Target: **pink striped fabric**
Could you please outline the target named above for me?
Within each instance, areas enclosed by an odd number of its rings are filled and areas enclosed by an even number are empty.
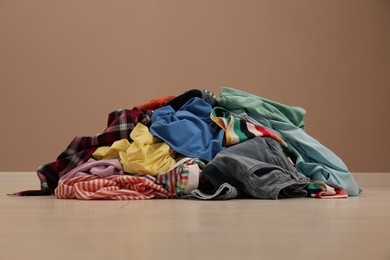
[[[155,198],[168,198],[168,192],[163,188],[151,180],[157,180],[150,176],[146,177],[125,175],[115,175],[103,178],[92,175],[87,176],[81,176],[65,180],[59,183],[58,187],[55,190],[55,194],[58,199],[69,199],[92,200],[145,200]]]

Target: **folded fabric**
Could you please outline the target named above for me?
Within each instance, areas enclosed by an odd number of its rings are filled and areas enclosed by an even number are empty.
[[[169,192],[170,196],[175,196],[178,192],[189,193],[198,187],[200,175],[205,165],[202,161],[196,158],[184,158],[179,161],[170,169],[167,172],[161,173],[157,176],[158,181],[163,185],[165,185],[165,189]]]
[[[174,151],[170,148],[168,144],[150,134],[148,127],[140,123],[139,122],[130,134],[131,142],[126,139],[124,139],[114,142],[111,147],[106,146],[100,147],[94,152],[92,156],[97,159],[106,159],[119,158],[125,172],[134,174],[149,175],[153,175],[153,176],[166,171],[172,167],[176,162],[174,158]]]
[[[81,176],[65,180],[59,183],[58,187],[55,190],[55,194],[58,199],[69,199],[92,200],[143,200],[155,198],[160,198],[164,199],[168,198],[168,192],[158,184],[156,179],[150,176],[145,177],[125,175],[114,176],[115,175],[103,178],[93,175]]]
[[[41,190],[30,190],[18,192],[11,195],[24,196],[51,195],[57,186],[59,178],[79,165],[87,161],[98,147],[107,145],[111,145],[115,141],[123,138],[127,138],[137,123],[141,123],[145,125],[149,125],[151,117],[152,111],[142,110],[134,108],[130,110],[126,109],[122,109],[111,112],[108,116],[107,125],[103,132],[93,136],[75,137],[63,152],[58,156],[56,161],[43,165],[36,171],[41,183]]]
[[[65,174],[60,178],[59,182],[72,178],[82,176],[95,175],[102,178],[107,177],[113,175],[123,175],[123,168],[118,159],[102,160],[98,161],[91,158],[87,162],[82,164]]]
[[[313,181],[315,182],[310,182],[307,187],[308,195],[309,197],[323,199],[333,199],[344,198],[348,198],[348,193],[344,190],[336,189],[332,187],[331,187],[322,181]]]
[[[177,152],[182,154],[187,157],[198,158],[209,161],[218,153],[223,149],[223,130],[210,119],[210,114],[212,108],[210,104],[200,98],[194,97],[187,102],[177,111],[168,105],[154,111],[152,118],[152,123],[150,127],[151,134],[167,142],[169,146]]]

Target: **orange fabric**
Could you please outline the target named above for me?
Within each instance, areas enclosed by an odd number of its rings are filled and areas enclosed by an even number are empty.
[[[141,105],[137,106],[138,109],[150,110],[154,110],[160,108],[166,104],[169,101],[174,98],[176,97],[174,96],[166,96],[168,97],[164,97],[153,99],[146,103]]]

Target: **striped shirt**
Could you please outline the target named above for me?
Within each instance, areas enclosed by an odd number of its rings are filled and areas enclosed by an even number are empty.
[[[91,200],[145,200],[155,198],[165,199],[168,198],[168,192],[158,184],[157,179],[151,176],[114,175],[103,178],[92,175],[87,176],[81,176],[65,180],[59,183],[59,184],[55,190],[55,194],[58,199],[68,199]]]
[[[212,111],[211,116],[210,116],[213,121],[224,130],[225,134],[224,141],[224,145],[228,146],[243,142],[253,138],[257,136],[267,136],[272,138],[278,141],[282,146],[287,147],[288,145],[281,137],[271,130],[259,125],[256,125],[244,119],[235,116],[229,111],[221,107],[215,107]]]

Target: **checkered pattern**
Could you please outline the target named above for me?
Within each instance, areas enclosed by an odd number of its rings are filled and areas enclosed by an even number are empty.
[[[80,137],[75,137],[65,150],[58,156],[56,161],[43,165],[37,169],[37,174],[41,184],[41,190],[30,190],[18,192],[12,195],[26,196],[47,195],[55,194],[53,193],[58,184],[59,178],[79,165],[86,162],[97,148],[101,146],[110,146],[113,142],[124,138],[129,139],[129,136],[133,128],[139,123],[149,126],[151,121],[152,111],[150,110],[141,110],[137,108],[130,109],[122,109],[111,112],[108,116],[108,120],[107,125],[104,131],[94,136]]]

